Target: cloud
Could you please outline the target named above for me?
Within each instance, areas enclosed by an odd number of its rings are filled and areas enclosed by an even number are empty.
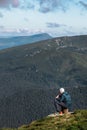
[[[87,3],[83,2],[84,1],[79,1],[80,4],[86,9],[87,9]]]
[[[51,11],[53,11],[57,9],[59,9],[63,11],[66,11],[71,3],[74,3],[74,0],[71,1],[69,0],[64,1],[66,0],[39,0],[40,7],[39,11],[41,11],[43,13],[47,13]]]
[[[0,8],[9,8],[10,7],[24,9],[34,9],[35,3],[33,2],[38,0],[31,1],[27,0],[0,0]]]
[[[13,28],[5,28],[4,26],[0,26],[0,33],[11,34],[11,33],[16,34],[28,34],[29,33],[29,29],[27,28],[21,29],[20,27],[19,29]]]
[[[43,13],[47,13],[51,11],[51,9],[47,7],[42,8],[42,7],[38,10]]]
[[[67,25],[55,23],[47,23],[47,27],[52,28],[63,27]]]
[[[29,31],[29,29],[28,29],[24,28],[26,29],[18,29],[17,32],[20,33],[28,33]]]
[[[40,9],[39,10],[44,13],[46,13],[55,9],[58,6],[58,0],[40,0]],[[55,8],[54,8],[55,7]],[[53,9],[54,8],[54,9]]]
[[[17,8],[19,8],[23,10],[27,10],[31,9],[32,10],[36,10],[42,13],[47,13],[55,11],[60,11],[58,10],[65,12],[71,7],[74,6],[78,6],[79,4],[85,8],[87,9],[87,5],[86,2],[81,1],[83,0],[70,0],[72,1],[68,0],[0,0],[0,8],[5,8],[10,9],[10,7]]]
[[[14,7],[18,7],[19,5],[19,0],[12,0],[12,6]]]
[[[11,8],[9,7],[19,8],[24,10],[28,9],[32,9],[32,10],[36,9],[36,10],[41,12],[42,13],[48,13],[53,11],[60,10],[64,12],[68,10],[69,7],[76,4],[76,1],[74,0],[71,1],[69,0],[64,1],[66,0],[0,0],[0,8]],[[81,1],[80,0],[80,4],[83,4],[81,5],[86,6],[86,4]]]
[[[87,9],[87,3],[82,1],[83,0],[38,0],[39,2],[39,11],[43,13],[47,13],[55,11],[60,11],[58,10],[65,12],[71,8],[75,7],[80,9],[79,3],[80,4],[85,8]]]
[[[35,5],[35,1],[37,0],[31,1],[25,0],[21,0],[20,3],[20,8],[22,9],[26,9],[24,10],[29,9],[34,9]]]
[[[3,15],[0,11],[0,16],[2,19]]]
[[[19,0],[0,0],[0,7],[3,8],[9,8],[10,4],[12,7],[16,7],[15,8],[19,6]]]
[[[4,26],[0,26],[0,29],[4,29]]]
[[[26,17],[25,16],[24,21],[28,22],[30,20]]]
[[[9,0],[0,0],[0,7],[4,7],[8,6],[9,2]]]

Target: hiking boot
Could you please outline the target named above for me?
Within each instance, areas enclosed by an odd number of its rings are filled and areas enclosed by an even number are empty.
[[[70,111],[67,109],[65,109],[63,110],[64,114],[66,114]]]

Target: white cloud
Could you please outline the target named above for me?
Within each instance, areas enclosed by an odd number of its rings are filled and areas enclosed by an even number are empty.
[[[86,32],[84,28],[83,30],[83,27],[87,27],[87,17],[86,2],[87,0],[81,1],[83,0],[71,0],[73,1],[68,0],[64,1],[66,0],[1,0],[0,3],[0,27],[1,25],[0,31],[4,32],[2,33],[7,33],[7,31],[10,35],[12,31],[12,33],[23,34],[25,33],[26,35],[28,34],[40,32],[44,32],[53,33],[51,34],[55,35],[55,33],[59,35],[65,34],[75,34],[76,31],[76,34],[82,31],[82,32]],[[72,28],[68,28],[71,26],[72,26]],[[84,12],[83,10],[84,7]]]
[[[0,11],[0,16],[2,19],[3,15]]]

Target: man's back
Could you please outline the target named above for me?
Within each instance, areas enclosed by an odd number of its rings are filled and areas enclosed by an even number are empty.
[[[69,93],[65,92],[62,94],[63,102],[68,106],[72,105],[71,104],[71,97]]]

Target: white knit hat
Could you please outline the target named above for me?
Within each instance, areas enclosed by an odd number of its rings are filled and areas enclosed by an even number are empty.
[[[59,90],[61,94],[65,92],[64,88],[60,88]]]

